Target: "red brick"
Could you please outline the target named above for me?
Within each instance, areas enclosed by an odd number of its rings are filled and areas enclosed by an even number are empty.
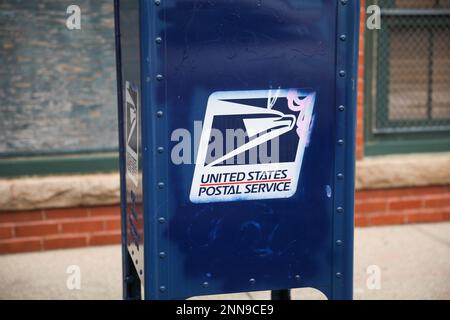
[[[46,219],[57,219],[80,218],[84,218],[88,216],[88,209],[86,208],[63,208],[61,209],[50,209],[44,210],[44,214]]]
[[[21,239],[16,239],[0,240],[0,254],[15,253],[21,252],[36,251],[41,251],[41,238],[23,238]]]
[[[358,213],[372,213],[376,212],[381,213],[386,211],[386,202],[383,200],[379,201],[356,201],[355,206],[355,212]]]
[[[87,245],[87,236],[83,235],[77,235],[69,234],[67,235],[60,235],[56,236],[48,237],[43,240],[43,249],[45,250],[52,249],[71,248],[78,247],[82,247]]]
[[[414,194],[418,192],[417,188],[409,189],[411,188],[394,188],[392,189],[381,189],[370,191],[369,196],[372,196],[386,198],[401,198],[414,195]]]
[[[117,219],[113,219],[107,220],[105,222],[105,230],[121,230],[121,221],[119,216]]]
[[[365,13],[362,7],[361,12],[359,30],[360,28],[359,42],[358,59],[358,75],[357,110],[357,116],[356,133],[358,137],[356,141],[356,159],[361,160],[364,156],[364,80],[365,70],[364,66],[365,58],[365,46],[364,42],[365,24]],[[363,7],[363,1],[361,5]]]
[[[424,213],[410,214],[406,216],[406,222],[409,223],[416,223],[433,222],[437,222],[444,221],[444,214],[440,212],[436,212],[432,213]]]
[[[446,212],[443,212],[443,220],[447,221],[450,220],[450,211]]]
[[[5,239],[13,237],[13,226],[11,225],[0,225],[0,239]]]
[[[387,198],[401,198],[409,196],[414,195],[415,192],[418,192],[417,189],[412,190],[408,188],[395,188],[391,189],[387,189],[383,190],[383,189],[375,191],[377,195],[386,197]]]
[[[356,198],[359,200],[364,200],[368,199],[372,200],[377,199],[384,199],[394,197],[401,197],[406,196],[409,194],[404,190],[406,189],[379,189],[375,190],[360,190],[356,192]]]
[[[115,244],[119,244],[121,241],[121,236],[120,232],[113,231],[115,232],[108,232],[92,234],[90,240],[89,244],[92,245],[102,245]]]
[[[448,186],[435,186],[431,187],[426,187],[410,188],[402,189],[407,193],[411,195],[421,196],[430,195],[440,195],[447,194],[448,192]]]
[[[359,79],[360,78],[364,77],[364,69],[360,68],[359,67],[358,74]]]
[[[89,209],[90,215],[91,216],[120,216],[120,206],[106,206],[104,207],[93,207]]]
[[[371,191],[363,190],[359,190],[355,192],[355,201],[364,200],[370,198],[369,196],[369,192]]]
[[[37,210],[35,211],[22,211],[4,212],[0,212],[0,223],[18,222],[35,221],[42,220],[43,218],[43,214],[41,210]]]
[[[373,226],[378,225],[386,225],[397,224],[401,224],[405,223],[406,219],[406,215],[394,215],[391,214],[387,215],[381,215],[373,216],[369,217],[369,225]]]
[[[356,151],[356,159],[358,160],[363,159],[364,155],[363,150],[362,148],[357,148]]]
[[[450,196],[442,197],[426,199],[424,201],[424,207],[427,208],[437,208],[450,207]]]
[[[36,223],[30,222],[32,223],[20,224],[15,225],[15,237],[23,237],[40,236],[54,234],[58,233],[58,225],[53,222],[34,222]]]
[[[87,218],[82,220],[80,219],[74,220],[76,221],[65,222],[61,224],[61,229],[63,233],[86,233],[100,231],[104,230],[104,222],[103,220]]]
[[[389,210],[393,210],[394,211],[398,210],[400,211],[410,209],[417,209],[422,207],[422,199],[401,199],[399,200],[394,200],[391,202],[389,202]]]
[[[368,217],[364,215],[356,215],[355,218],[355,226],[359,227],[363,227],[368,226],[369,220],[368,222]]]
[[[421,187],[413,188],[395,189],[399,191],[403,191],[404,194],[412,196],[420,196],[422,197],[428,195],[433,195],[446,194],[447,192],[447,188],[449,187],[443,186],[440,186],[436,187]]]

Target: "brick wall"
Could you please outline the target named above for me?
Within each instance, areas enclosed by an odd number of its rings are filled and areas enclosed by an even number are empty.
[[[393,224],[398,224],[428,222],[446,221],[450,220],[450,186],[440,186],[438,187],[426,187],[412,188],[390,189],[381,189],[366,191],[357,191],[355,201],[355,226],[371,226]]]
[[[120,243],[120,209],[117,205],[108,207],[70,208],[30,211],[0,212],[0,254],[7,253],[56,249]]]
[[[365,61],[364,51],[365,45],[365,23],[366,19],[365,6],[365,0],[361,0],[360,22],[359,39],[358,69],[358,82],[357,105],[357,117],[356,140],[356,157],[358,160],[363,158],[364,152],[364,83]]]
[[[91,246],[120,243],[120,206],[106,206],[104,207],[75,208],[11,212],[0,212],[0,254],[20,252]],[[355,226],[360,227],[412,223],[446,221],[450,220],[450,186],[440,186],[436,187],[425,187],[390,189],[381,189],[357,192],[355,204]]]

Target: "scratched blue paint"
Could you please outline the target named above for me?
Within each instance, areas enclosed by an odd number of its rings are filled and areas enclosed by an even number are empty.
[[[328,198],[331,198],[332,194],[332,190],[330,185],[326,185],[325,187],[326,195]]]
[[[351,298],[352,241],[344,248],[335,248],[335,228],[345,230],[348,239],[353,239],[353,196],[352,183],[339,184],[335,178],[341,162],[336,157],[339,128],[346,127],[346,157],[342,157],[346,179],[352,179],[354,155],[352,149],[354,136],[355,88],[352,84],[356,77],[358,1],[350,1],[341,9],[341,2],[333,0],[273,1],[189,1],[166,0],[156,7],[153,1],[130,1],[132,6],[140,6],[140,36],[133,39],[121,39],[122,47],[126,41],[128,57],[122,56],[122,70],[127,75],[127,63],[140,59],[140,88],[142,140],[144,239],[144,264],[145,274],[142,278],[146,299],[171,299],[210,294],[305,287],[318,288],[330,298]],[[170,159],[170,151],[159,154],[155,152],[157,146],[169,150],[176,144],[169,139],[174,129],[185,128],[194,136],[194,121],[203,121],[209,96],[218,91],[266,90],[271,88],[308,88],[316,92],[316,103],[296,193],[290,198],[227,202],[197,203],[190,202],[189,195],[195,164],[174,165]],[[348,204],[345,219],[336,218],[336,204]],[[337,41],[340,27],[345,28],[348,40],[343,48]],[[345,67],[348,77],[341,86],[337,77],[337,67]],[[338,118],[338,104],[346,104],[348,111],[343,119]],[[336,280],[335,271],[342,266],[344,280]],[[338,85],[346,94],[342,102],[337,93]],[[140,57],[132,59],[132,51],[140,51]],[[125,9],[120,19],[129,23]],[[160,251],[166,254],[164,259],[157,258]],[[156,37],[161,37],[162,44],[155,43]],[[157,111],[163,111],[164,116],[156,117]],[[163,76],[161,81],[155,80],[158,73]],[[116,10],[120,8],[121,1],[116,1]],[[156,187],[162,182],[164,187]]]

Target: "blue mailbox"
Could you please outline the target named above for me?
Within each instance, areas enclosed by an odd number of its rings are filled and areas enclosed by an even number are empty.
[[[115,7],[122,217],[124,299],[141,298],[141,285],[146,299],[178,299],[211,294],[312,287],[322,291],[329,299],[352,299],[355,135],[359,2],[355,0],[216,0],[115,0]]]

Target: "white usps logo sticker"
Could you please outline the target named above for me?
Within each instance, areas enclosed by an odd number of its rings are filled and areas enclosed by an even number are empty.
[[[138,156],[138,127],[139,129],[138,121],[138,93],[137,89],[132,86],[130,82],[126,81],[125,90],[125,117],[126,151],[126,171],[127,175],[137,188],[138,184],[138,173],[139,169]]]
[[[296,193],[304,152],[308,144],[316,95],[315,91],[302,89],[265,90],[217,92],[210,95],[208,100],[190,193],[190,200],[195,203],[234,201],[264,199],[287,198],[292,196]],[[244,133],[241,139],[229,138],[229,130],[239,131]],[[221,150],[227,150],[218,154],[215,149],[218,144]],[[264,157],[269,152],[271,157]]]

